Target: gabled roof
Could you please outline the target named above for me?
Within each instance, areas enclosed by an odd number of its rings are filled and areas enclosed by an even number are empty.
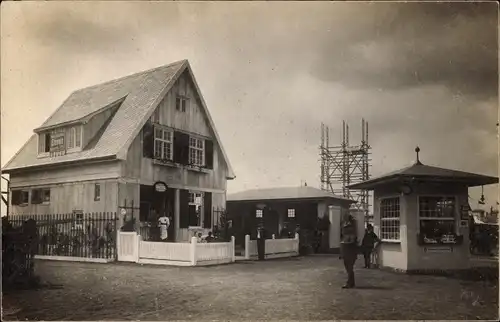
[[[87,160],[114,158],[125,160],[128,149],[156,108],[181,74],[187,70],[191,76],[199,95],[201,104],[228,169],[228,178],[235,178],[234,173],[221,142],[212,119],[197,84],[188,61],[184,60],[110,81],[73,92],[53,114],[36,130],[40,130],[57,125],[61,125],[74,122],[98,113],[112,104],[123,99],[122,103],[104,130],[99,139],[93,146],[87,147],[82,151],[55,157],[37,158],[37,134],[33,135],[11,160],[3,167],[2,171],[7,172],[19,169],[58,164]]]
[[[355,189],[361,189],[370,190],[377,186],[383,185],[389,182],[404,179],[416,179],[432,181],[442,181],[456,183],[462,183],[470,187],[491,184],[498,183],[498,178],[489,176],[437,167],[425,165],[418,161],[416,163],[408,167],[382,175],[360,183],[350,185],[348,188]]]
[[[298,187],[283,187],[248,190],[228,195],[227,200],[228,202],[235,201],[249,201],[272,200],[310,199],[333,199],[350,203],[355,203],[355,201],[342,197],[334,195],[333,193],[308,186],[302,186]]]

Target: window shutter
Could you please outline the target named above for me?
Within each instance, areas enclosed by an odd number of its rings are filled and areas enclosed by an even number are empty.
[[[21,191],[19,190],[13,190],[11,194],[11,199],[12,197],[11,204],[14,205],[19,205],[21,200]]]
[[[204,197],[204,203],[203,208],[204,206],[204,221],[203,219],[204,224],[203,227],[208,229],[212,228],[212,193],[208,192],[205,192]]]
[[[181,143],[183,152],[182,154],[181,163],[184,164],[189,164],[189,135],[184,133],[181,133]]]
[[[49,133],[45,133],[44,135],[45,145],[44,144],[45,151],[43,152],[50,152],[51,144],[51,134]]]
[[[189,135],[184,133],[175,131],[174,134],[174,162],[182,164],[188,164],[189,160]]]
[[[154,128],[151,122],[148,121],[143,128],[143,156],[147,158],[153,158],[154,154]]]
[[[182,228],[188,228],[189,220],[189,207],[188,209],[189,203],[189,192],[190,191],[181,189],[180,192],[180,196],[179,200],[180,204],[180,216],[179,227]]]
[[[189,212],[188,218],[189,216],[188,225],[191,226],[198,226],[198,220],[197,216],[196,207],[195,205],[189,205],[188,208],[188,214]]]
[[[176,163],[181,163],[182,146],[180,144],[180,137],[182,133],[175,131],[174,130],[173,147],[173,161]]]
[[[208,140],[205,140],[205,163],[207,168],[209,169],[213,169],[213,146],[213,142],[214,141],[206,139]]]

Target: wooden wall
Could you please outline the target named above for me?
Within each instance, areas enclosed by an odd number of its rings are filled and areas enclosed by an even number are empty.
[[[186,132],[192,133],[212,140],[214,144],[213,163],[213,169],[206,169],[202,172],[191,170],[181,165],[175,166],[158,164],[152,159],[143,157],[143,144],[142,131],[131,145],[127,153],[127,161],[122,163],[121,170],[121,176],[127,180],[146,185],[152,185],[158,181],[166,182],[171,188],[207,191],[218,193],[224,193],[224,200],[220,202],[222,207],[225,203],[225,195],[228,169],[208,122],[188,73],[186,71],[176,82],[159,105],[159,124]],[[178,94],[189,98],[189,104],[185,112],[175,110],[175,101]]]
[[[75,210],[81,210],[85,213],[92,212],[116,212],[117,208],[118,186],[116,180],[94,180],[90,181],[67,183],[49,184],[27,187],[25,189],[30,191],[30,204],[21,206],[19,205],[11,205],[9,209],[10,215],[62,214],[71,213]],[[34,188],[50,188],[50,202],[47,204],[31,204],[31,196]],[[95,183],[100,183],[100,201],[94,201]],[[17,189],[22,187],[12,188]]]

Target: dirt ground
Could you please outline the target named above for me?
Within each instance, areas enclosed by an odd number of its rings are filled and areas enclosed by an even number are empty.
[[[441,319],[496,319],[498,315],[498,286],[483,282],[468,282],[444,277],[422,276],[411,276],[376,270],[361,269],[361,260],[357,261],[356,280],[358,288],[346,290],[340,288],[345,279],[342,263],[336,256],[313,256],[299,258],[258,262],[240,262],[230,265],[207,267],[183,267],[145,266],[133,264],[101,264],[37,261],[36,268],[43,281],[52,285],[38,290],[22,291],[4,295],[4,302],[21,309],[17,314],[3,317],[8,320],[240,320],[263,320],[399,319],[406,320]]]

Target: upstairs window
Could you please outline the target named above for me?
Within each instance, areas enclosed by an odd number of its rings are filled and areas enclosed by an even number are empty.
[[[154,155],[155,159],[166,160],[173,160],[173,132],[168,129],[156,127],[154,137]]]
[[[288,209],[288,218],[295,218],[295,209]]]
[[[48,153],[50,152],[51,142],[51,134],[49,133],[42,133],[38,135],[38,150],[39,154]]]
[[[204,166],[204,157],[205,153],[204,144],[204,140],[194,137],[191,136],[189,139],[189,164],[195,165],[198,166]]]
[[[68,129],[67,136],[67,149],[69,150],[79,148],[81,147],[81,127],[79,126],[75,126],[77,127],[72,127]]]
[[[176,109],[177,111],[186,112],[187,107],[188,105],[189,99],[185,97],[181,96],[177,96],[176,99]]]

